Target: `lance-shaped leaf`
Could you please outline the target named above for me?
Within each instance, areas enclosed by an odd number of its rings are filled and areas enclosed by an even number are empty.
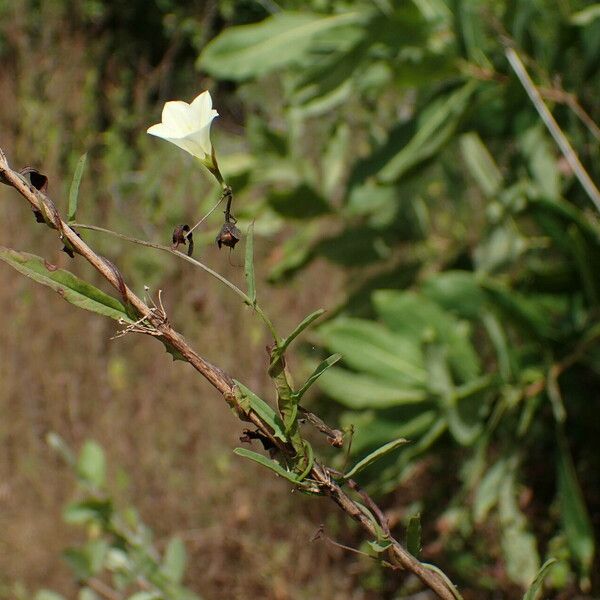
[[[374,541],[367,541],[367,545],[377,554],[382,553],[388,550],[392,546],[391,542],[387,541],[382,542]]]
[[[350,479],[371,465],[378,460],[382,458],[398,448],[410,442],[404,438],[399,438],[399,439],[391,441],[368,455],[360,461],[343,476],[344,481]]]
[[[166,549],[162,565],[160,570],[170,581],[178,584],[182,581],[187,561],[187,555],[185,545],[180,537],[173,537],[170,541]]]
[[[338,353],[335,353],[320,363],[315,369],[311,375],[304,384],[294,395],[300,400],[304,394],[321,375],[328,369],[336,363],[342,358],[342,355]]]
[[[477,86],[475,82],[471,81],[460,88],[433,102],[416,118],[414,135],[410,140],[381,170],[379,174],[379,180],[384,183],[397,182],[409,171],[434,156],[452,139],[461,119],[469,105],[469,101]]]
[[[463,157],[470,172],[483,191],[486,196],[492,197],[500,190],[503,180],[500,171],[491,155],[479,136],[475,131],[464,135],[460,139],[460,144]]]
[[[552,567],[558,560],[554,558],[549,558],[542,566],[538,572],[532,584],[524,595],[522,600],[538,600],[538,594],[541,589],[543,582],[545,578],[549,573]]]
[[[69,224],[75,220],[78,203],[79,188],[85,167],[87,158],[87,153],[84,153],[80,158],[77,165],[69,191],[69,199],[67,217]]]
[[[293,483],[300,483],[299,477],[295,473],[287,471],[278,462],[256,452],[243,448],[234,448],[234,453],[238,455],[251,460],[266,467]]]
[[[294,340],[297,337],[326,311],[323,309],[318,309],[303,319],[298,325],[281,343],[278,348],[274,348],[271,354],[271,358],[270,373],[290,345]]]
[[[303,12],[282,11],[259,23],[234,27],[228,29],[216,38],[204,49],[199,62],[200,67],[215,76],[238,81],[263,75],[271,71],[292,65],[306,59],[314,49],[314,40],[316,36],[331,35],[333,29],[360,24],[366,17],[365,13],[352,12],[331,16],[325,16]]]
[[[80,279],[68,271],[57,268],[36,255],[0,247],[0,259],[9,264],[18,271],[36,281],[54,290],[63,298],[75,306],[118,320],[122,320],[132,323],[123,304],[94,286]]]
[[[254,243],[253,239],[254,233],[254,222],[248,227],[245,250],[245,266],[244,271],[247,284],[247,294],[251,301],[252,306],[256,306],[256,290],[254,264]]]
[[[568,544],[575,559],[579,564],[581,575],[584,580],[588,579],[590,575],[595,553],[594,529],[589,515],[566,440],[563,434],[558,434],[558,459],[557,463],[558,479],[558,492],[562,521]]]
[[[284,431],[285,427],[280,417],[271,406],[259,397],[251,390],[237,380],[233,380],[238,387],[244,398],[248,400],[250,407],[273,431],[275,436],[286,443],[287,439]]]

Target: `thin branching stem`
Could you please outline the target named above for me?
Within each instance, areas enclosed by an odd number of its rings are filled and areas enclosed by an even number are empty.
[[[226,194],[222,194],[217,202],[190,230],[187,234],[188,237],[194,230],[208,218],[221,203],[224,199]]]
[[[80,223],[73,223],[72,226],[79,229],[84,229],[91,230],[106,234],[123,240],[127,242],[147,247],[166,252],[188,262],[201,269],[216,279],[230,289],[237,295],[247,304],[252,306],[259,317],[267,327],[278,346],[281,340],[272,322],[261,307],[257,304],[253,304],[252,300],[247,294],[226,278],[203,263],[169,246],[156,243],[136,238],[108,229],[92,225]]]
[[[30,185],[25,179],[10,167],[0,149],[0,181],[15,188],[29,203],[36,210],[48,215],[48,224],[56,230],[61,239],[68,242],[75,252],[89,263],[119,291],[124,301],[141,316],[145,316],[147,320],[161,335],[161,339],[175,349],[190,365],[213,385],[242,419],[253,423],[266,439],[288,456],[294,456],[296,452],[290,441],[284,442],[275,435],[268,424],[254,411],[245,410],[239,403],[233,378],[198,354],[181,334],[174,329],[165,319],[157,318],[150,307],[127,286],[117,268],[95,252],[60,215],[50,198]],[[381,528],[340,485],[330,476],[328,469],[315,460],[309,474],[311,480],[315,481],[321,494],[328,496],[349,516],[359,523],[370,537],[376,537]],[[451,583],[442,575],[426,566],[409,553],[397,540],[390,536],[388,540],[391,544],[387,552],[392,562],[415,575],[442,600],[455,600],[456,594]],[[204,265],[197,263],[200,267],[224,283],[242,297],[247,297],[241,290]],[[187,261],[191,258],[171,249],[147,241],[141,244],[182,256]]]

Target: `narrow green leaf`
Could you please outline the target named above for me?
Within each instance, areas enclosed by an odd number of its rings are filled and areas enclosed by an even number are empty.
[[[95,487],[100,487],[105,483],[106,467],[106,461],[104,452],[100,445],[90,439],[85,443],[80,453],[77,465],[77,470],[78,474],[85,482],[90,484]]]
[[[378,179],[385,184],[399,181],[405,174],[418,165],[434,157],[452,138],[464,113],[469,105],[469,100],[478,85],[472,81],[444,97],[431,103],[417,118],[415,124],[416,132],[410,140],[380,171]]]
[[[254,223],[251,223],[248,228],[246,240],[245,253],[245,276],[247,284],[247,295],[251,298],[252,306],[256,306],[256,290],[254,264]]]
[[[250,407],[273,431],[275,436],[282,440],[283,442],[287,442],[287,438],[285,434],[285,427],[280,417],[271,406],[259,397],[251,390],[237,380],[233,380],[244,397],[249,401]]]
[[[67,217],[68,224],[75,220],[78,203],[79,188],[86,164],[87,158],[87,153],[84,153],[79,160],[71,184],[69,192],[69,199]]]
[[[522,600],[538,600],[538,596],[545,578],[549,573],[553,565],[558,561],[554,558],[550,558],[544,563],[538,572],[533,583],[524,595]]]
[[[111,296],[82,280],[66,270],[58,269],[41,258],[35,255],[23,252],[17,252],[8,248],[0,247],[0,260],[2,260],[23,274],[55,291],[63,298],[75,306],[118,320],[122,319],[131,324],[132,320],[128,315],[123,304]]]
[[[344,481],[353,477],[372,464],[398,448],[410,442],[403,438],[399,438],[388,443],[371,453],[361,460],[343,476]]]
[[[294,330],[283,340],[282,345],[279,350],[279,355],[283,354],[293,341],[297,337],[314,322],[318,318],[325,313],[325,309],[318,309],[304,318]]]
[[[247,458],[264,466],[275,472],[275,473],[296,484],[300,483],[298,476],[294,473],[286,470],[277,462],[262,455],[247,449],[238,447],[234,449],[234,453],[245,458]]]
[[[473,516],[476,523],[480,524],[485,520],[490,510],[498,503],[500,490],[507,471],[507,458],[502,458],[487,470],[479,484],[475,496],[473,507]]]
[[[462,136],[460,139],[461,150],[466,164],[471,174],[487,197],[492,197],[499,191],[502,184],[502,176],[495,162],[486,147],[477,133],[472,132]]]
[[[406,538],[406,546],[408,551],[414,556],[418,558],[421,552],[421,539],[422,531],[420,513],[411,516],[407,525]]]
[[[300,400],[305,393],[324,372],[336,363],[342,358],[342,354],[336,353],[324,360],[317,366],[311,375],[300,389],[294,395]]]
[[[381,543],[377,541],[367,541],[367,545],[376,553],[379,554],[384,552],[389,549],[392,544],[390,543],[392,542],[381,542]]]
[[[179,584],[182,580],[184,575],[187,562],[187,555],[185,546],[182,540],[177,537],[173,537],[170,541],[166,549],[161,569],[161,571],[171,582]]]
[[[588,579],[590,575],[595,553],[595,542],[594,531],[577,476],[570,452],[564,434],[558,433],[558,459],[557,463],[558,479],[558,492],[562,522],[570,549],[579,566],[581,575],[584,579]]]

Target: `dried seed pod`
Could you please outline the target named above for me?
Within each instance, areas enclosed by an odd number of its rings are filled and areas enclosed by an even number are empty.
[[[216,238],[216,242],[219,248],[224,245],[233,249],[237,243],[241,238],[241,232],[233,223],[229,222],[225,222],[220,230],[219,234]]]
[[[187,254],[189,256],[191,256],[194,248],[193,239],[192,233],[190,233],[190,227],[186,224],[175,227],[172,235],[173,249],[177,249],[180,244],[185,246],[187,242],[189,242]]]
[[[48,180],[47,176],[41,173],[36,169],[30,166],[26,166],[18,172],[25,177],[29,176],[29,180],[32,186],[46,195],[48,187]],[[36,222],[41,223],[45,223],[45,220],[41,211],[34,208],[33,211]]]

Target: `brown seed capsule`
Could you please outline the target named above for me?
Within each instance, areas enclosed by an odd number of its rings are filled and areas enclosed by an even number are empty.
[[[237,243],[241,238],[241,232],[234,224],[229,222],[225,222],[220,230],[219,234],[216,238],[216,242],[220,250],[222,245],[229,247],[233,249]]]
[[[187,255],[191,257],[194,247],[192,234],[188,232],[190,232],[190,227],[186,224],[182,225],[175,227],[172,235],[173,249],[177,249],[179,245],[183,244],[184,245],[189,242]]]
[[[48,185],[48,180],[47,176],[30,166],[27,166],[20,170],[20,174],[24,176],[29,176],[29,180],[36,189],[45,194],[47,193]],[[33,212],[37,223],[46,223],[42,213],[34,207]]]

